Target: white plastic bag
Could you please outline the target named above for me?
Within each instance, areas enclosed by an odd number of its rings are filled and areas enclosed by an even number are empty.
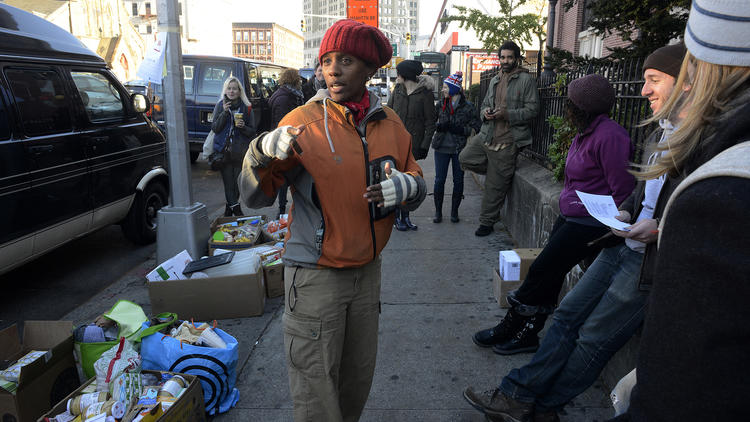
[[[610,395],[615,411],[615,417],[626,412],[629,407],[631,392],[637,381],[636,376],[636,369],[634,369],[622,378],[613,389]]]
[[[213,131],[210,131],[205,140],[203,146],[202,155],[203,159],[207,160],[210,155],[214,152],[214,137],[215,135]]]
[[[133,343],[122,337],[118,344],[107,350],[102,355],[94,364],[96,379],[97,391],[104,391],[109,392],[109,384],[114,381],[123,373],[141,373],[141,356],[134,348]]]

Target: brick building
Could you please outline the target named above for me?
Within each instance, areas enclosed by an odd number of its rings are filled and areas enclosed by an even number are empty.
[[[303,37],[290,30],[275,23],[249,22],[251,23],[232,23],[232,52],[233,56],[272,62],[284,66],[296,68],[302,67],[303,61]]]
[[[556,14],[553,47],[570,51],[575,55],[601,58],[612,54],[608,48],[625,47],[630,43],[624,41],[619,33],[610,34],[604,37],[595,35],[589,28],[586,6],[593,0],[576,1],[569,10],[565,11],[563,5],[564,1],[558,1],[556,8]]]

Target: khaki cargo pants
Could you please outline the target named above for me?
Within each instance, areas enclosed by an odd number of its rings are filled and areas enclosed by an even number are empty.
[[[342,269],[316,269],[297,267],[285,267],[285,283],[284,342],[295,422],[352,422],[358,420],[368,398],[376,362],[381,272],[381,259],[380,257],[362,267]]]
[[[489,148],[481,141],[479,136],[472,137],[459,155],[459,162],[462,169],[472,171],[478,174],[486,175],[484,190],[481,203],[479,221],[481,225],[492,226],[500,219],[500,214],[516,168],[516,161],[519,150],[515,144],[511,144],[506,147],[496,151]]]

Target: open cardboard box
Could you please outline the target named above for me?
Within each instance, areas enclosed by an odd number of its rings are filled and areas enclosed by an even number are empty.
[[[269,240],[265,240],[268,235],[264,233],[262,227],[268,220],[265,215],[255,215],[261,217],[258,229],[258,234],[255,240],[251,242],[224,242],[214,241],[212,237],[209,238],[208,245],[209,256],[213,256],[214,250],[218,249],[233,250],[240,250],[249,248],[261,243],[265,243]],[[210,232],[211,236],[217,231],[218,226],[247,218],[249,216],[232,216],[230,217],[218,217],[210,224]]]
[[[206,421],[204,398],[200,382],[196,376],[187,374],[178,374],[190,383],[187,388],[174,404],[155,421],[159,422],[202,422]],[[39,418],[37,422],[43,422],[45,417],[51,418],[66,411],[68,400],[81,394],[96,378],[92,377],[79,388],[60,401],[48,412]],[[122,420],[131,420],[137,413],[131,410]],[[150,373],[158,375],[162,373],[162,371],[143,370],[142,373]]]
[[[494,272],[493,279],[493,292],[496,299],[501,308],[509,308],[510,306],[507,301],[507,294],[512,291],[520,287],[528,272],[530,267],[536,258],[541,252],[543,248],[519,248],[514,250],[520,259],[520,276],[518,280],[504,280],[497,268]]]
[[[21,369],[18,386],[14,394],[0,388],[0,420],[25,422],[34,421],[53,406],[61,399],[80,385],[75,367],[73,356],[73,341],[72,337],[73,323],[69,321],[25,321],[23,332],[23,343],[19,337],[17,324],[0,331],[0,360],[13,363],[31,350],[48,351],[45,355],[25,366]]]
[[[265,283],[262,269],[258,268],[255,273],[219,277],[147,282],[150,301],[153,313],[170,312],[176,313],[186,320],[190,319],[208,321],[216,319],[223,319],[258,316],[263,314],[265,303]]]

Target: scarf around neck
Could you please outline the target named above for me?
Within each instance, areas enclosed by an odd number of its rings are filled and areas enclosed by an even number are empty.
[[[343,102],[343,105],[347,107],[351,111],[356,125],[358,125],[363,120],[367,113],[370,107],[369,92],[365,88],[363,96],[359,101],[355,102]]]

